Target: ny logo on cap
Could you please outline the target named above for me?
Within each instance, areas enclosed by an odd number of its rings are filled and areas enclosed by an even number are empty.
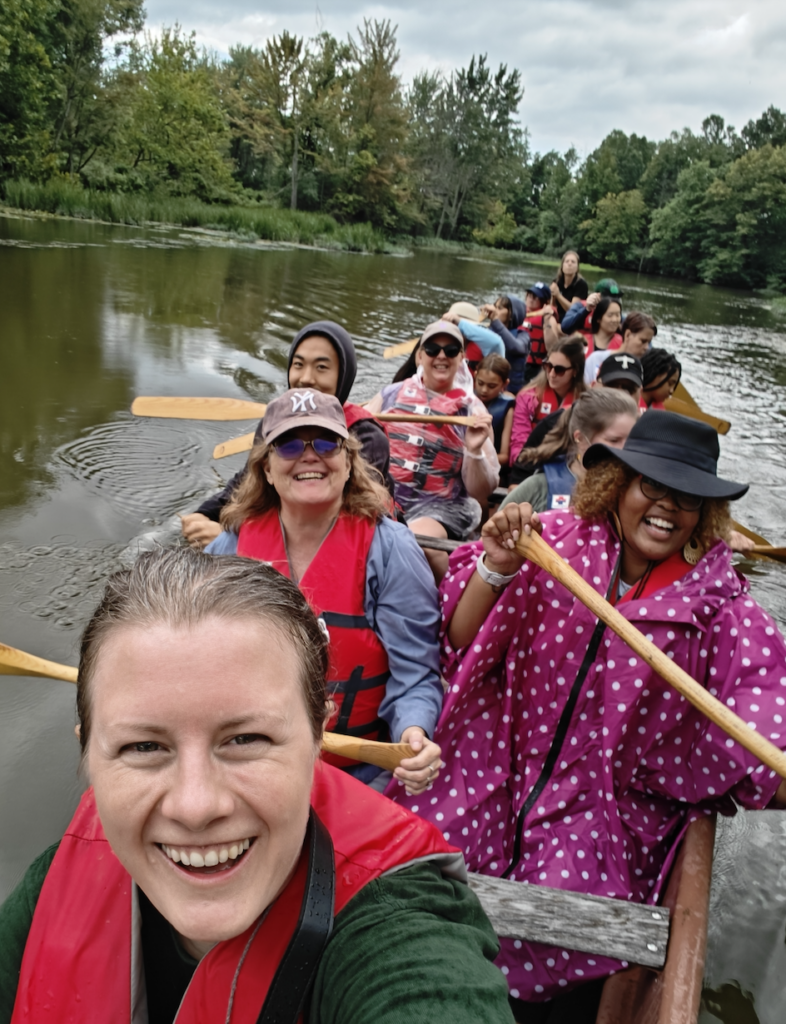
[[[629,366],[628,364],[632,365],[636,364],[634,358],[626,355],[618,355],[620,356],[615,356],[615,360],[621,364],[624,370],[628,370]]]
[[[308,413],[309,409],[316,412],[317,407],[314,400],[314,396],[312,391],[306,391],[304,392],[296,392],[291,395],[292,409],[293,414],[299,412]]]

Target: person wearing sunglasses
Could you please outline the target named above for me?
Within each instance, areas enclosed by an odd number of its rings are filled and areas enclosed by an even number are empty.
[[[245,477],[220,516],[224,532],[205,549],[208,555],[236,554],[268,562],[298,585],[330,636],[331,670],[327,681],[335,708],[327,729],[370,739],[410,743],[417,753],[395,770],[396,779],[418,793],[439,775],[440,750],[428,737],[432,734],[443,702],[439,668],[437,595],[432,573],[411,531],[389,518],[391,495],[372,475],[360,452],[360,445],[348,429],[339,399],[311,389],[291,389],[267,405],[261,440],[251,452]],[[372,766],[329,756],[330,761],[379,790],[390,782],[390,774]]]
[[[517,395],[514,411],[510,453],[511,463],[515,461],[537,423],[561,409],[568,408],[577,397],[586,390],[584,382],[584,344],[580,335],[575,335],[560,340],[552,347],[537,376]]]
[[[298,332],[292,342],[288,354],[287,387],[307,387],[326,394],[336,395],[343,406],[348,428],[361,444],[362,457],[381,475],[392,495],[393,485],[389,475],[390,450],[385,431],[366,410],[348,400],[357,372],[357,358],[352,338],[342,326],[332,321],[317,321],[307,325]],[[221,490],[204,501],[195,512],[181,517],[183,536],[193,548],[202,549],[221,533],[220,516],[223,508],[228,504],[247,472],[245,466]],[[255,435],[255,443],[260,442],[263,421],[259,422]]]
[[[464,363],[464,339],[456,324],[443,320],[432,324],[424,331],[418,349],[418,370],[413,376],[385,387],[365,407],[372,413],[399,412],[412,414],[474,416],[473,426],[408,422],[389,424],[387,430],[391,452],[391,473],[395,486],[395,500],[412,532],[438,538],[465,539],[479,526],[482,506],[499,482],[500,466],[493,442],[493,420],[483,403],[460,386],[458,374]],[[427,550],[427,556],[438,582],[447,568],[446,553]]]
[[[747,581],[734,568],[727,540],[730,530],[729,501],[743,497],[749,485],[718,477],[719,440],[711,426],[664,411],[647,411],[635,422],[622,448],[596,442],[586,451],[571,510],[534,513],[529,504],[506,505],[483,526],[481,543],[458,548],[440,590],[446,642],[442,661],[448,697],[434,738],[441,746],[445,771],[417,812],[438,824],[462,850],[471,870],[529,883],[650,904],[658,904],[677,843],[690,819],[712,812],[783,805],[786,784],[683,698],[576,598],[536,564],[523,559],[514,546],[521,532],[538,531],[555,551],[677,665],[779,747],[786,748],[786,642],[771,617],[752,599]],[[593,982],[580,996],[589,1009],[599,996],[603,978],[622,966],[614,959],[503,939],[499,964],[517,1001],[555,1000],[555,1015],[561,992]],[[526,1007],[514,1004],[515,1019],[530,1020]],[[482,828],[465,830],[470,821],[482,821]]]

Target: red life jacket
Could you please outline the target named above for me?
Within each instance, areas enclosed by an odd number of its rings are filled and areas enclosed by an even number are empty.
[[[26,944],[11,1024],[132,1024],[144,993],[138,902],[134,883],[110,847],[99,821],[92,790],[86,791],[56,853],[41,890]],[[447,844],[437,828],[329,766],[317,764],[310,803],[333,840],[335,863],[335,915],[367,884],[388,871],[422,859],[442,860],[446,871],[459,877],[458,854]],[[308,859],[305,849],[291,880],[263,917],[240,936],[218,943],[198,964],[176,1017],[176,1024],[214,1024],[231,1018],[232,1024],[255,1024],[273,978],[297,927],[306,880]]]
[[[364,408],[353,403],[348,402],[343,405],[343,409],[348,429],[358,421],[364,419],[374,419],[373,415]]]
[[[434,425],[423,423],[386,424],[391,454],[391,473],[396,485],[396,500],[405,510],[409,502],[427,495],[451,500],[465,494],[461,474],[464,455],[463,439],[452,425]],[[406,412],[422,414],[468,415],[469,399],[464,391],[456,388],[442,395],[427,392],[419,378],[413,377],[404,382],[396,397],[395,404],[385,412]]]
[[[535,422],[542,420],[559,409],[563,409],[568,407],[572,404],[574,396],[574,391],[568,391],[561,401],[552,388],[547,385],[545,389],[540,403],[535,413],[533,420]]]
[[[389,669],[385,648],[365,617],[364,606],[367,558],[376,527],[370,520],[341,512],[298,585],[315,614],[324,621],[330,636],[330,668],[327,681],[329,694],[337,707],[326,728],[337,733],[384,741],[389,739],[387,725],[378,715],[379,707],[385,695]],[[291,577],[281,524],[276,510],[271,510],[261,516],[248,520],[240,526],[237,551],[238,555],[268,562],[283,575]],[[345,767],[359,762],[323,752],[323,758],[337,767]]]
[[[691,567],[684,557],[683,550],[679,549],[666,559],[654,565],[647,575],[629,589],[622,598],[616,601],[616,591],[612,601],[613,604],[620,604],[636,600],[642,600],[656,593],[683,578]]]
[[[484,357],[482,351],[476,343],[470,341],[466,343],[465,350],[465,358],[468,363],[479,363]]]
[[[527,359],[527,365],[540,367],[546,355],[543,324],[543,309],[527,314],[526,318],[522,324],[521,329],[528,332],[530,339],[530,347]]]
[[[585,323],[583,328],[579,329],[579,333],[583,335],[587,349],[585,353],[585,358],[592,354],[596,349],[594,342],[594,336],[591,330],[591,315],[585,319]],[[622,344],[622,337],[619,333],[615,333],[611,338],[607,347],[604,351],[611,351],[619,349]]]

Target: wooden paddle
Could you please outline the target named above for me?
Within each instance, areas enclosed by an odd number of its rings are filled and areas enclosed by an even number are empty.
[[[782,778],[786,779],[786,755],[771,742],[754,730],[672,661],[599,594],[533,530],[530,535],[522,532],[516,544],[519,553],[542,568],[560,582],[576,597],[619,636],[648,664],[665,680],[726,733]]]
[[[415,347],[420,339],[415,338],[407,341],[395,344],[386,348],[383,352],[383,358],[388,359],[397,357],[401,355],[409,354]]]
[[[333,754],[365,762],[392,771],[405,759],[416,755],[411,746],[404,743],[382,743],[334,733],[324,733],[321,749]],[[72,667],[46,660],[0,643],[0,674],[20,676],[33,676],[58,679],[73,683],[77,683],[77,669]]]
[[[425,422],[437,425],[447,424],[465,426],[475,426],[475,417],[471,416],[441,415],[430,415],[410,413],[381,413],[374,416],[376,420],[382,422]],[[250,450],[253,446],[254,431],[229,441],[220,444],[215,447],[213,453],[213,458],[218,459]]]
[[[720,434],[727,434],[731,425],[729,422],[704,412],[694,403],[690,404],[673,396],[666,400],[664,404],[667,410],[684,416],[688,418],[692,418],[706,423],[713,427]]]
[[[136,398],[132,404],[131,411],[134,416],[219,421],[259,419],[265,415],[266,404],[230,398],[190,397],[164,397],[146,396]]]

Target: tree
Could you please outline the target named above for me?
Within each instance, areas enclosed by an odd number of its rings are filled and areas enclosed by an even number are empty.
[[[594,217],[580,225],[584,235],[584,248],[590,261],[618,267],[639,266],[646,246],[649,211],[639,189],[616,194],[610,194],[596,204]]]
[[[743,141],[747,149],[758,149],[769,143],[774,146],[781,146],[786,145],[786,115],[777,108],[771,105],[756,121],[750,120],[740,133]]]
[[[656,144],[634,134],[628,136],[620,130],[613,130],[602,142],[600,146],[587,157],[579,177],[579,184],[590,208],[610,193],[614,194],[636,189],[655,152]]]

